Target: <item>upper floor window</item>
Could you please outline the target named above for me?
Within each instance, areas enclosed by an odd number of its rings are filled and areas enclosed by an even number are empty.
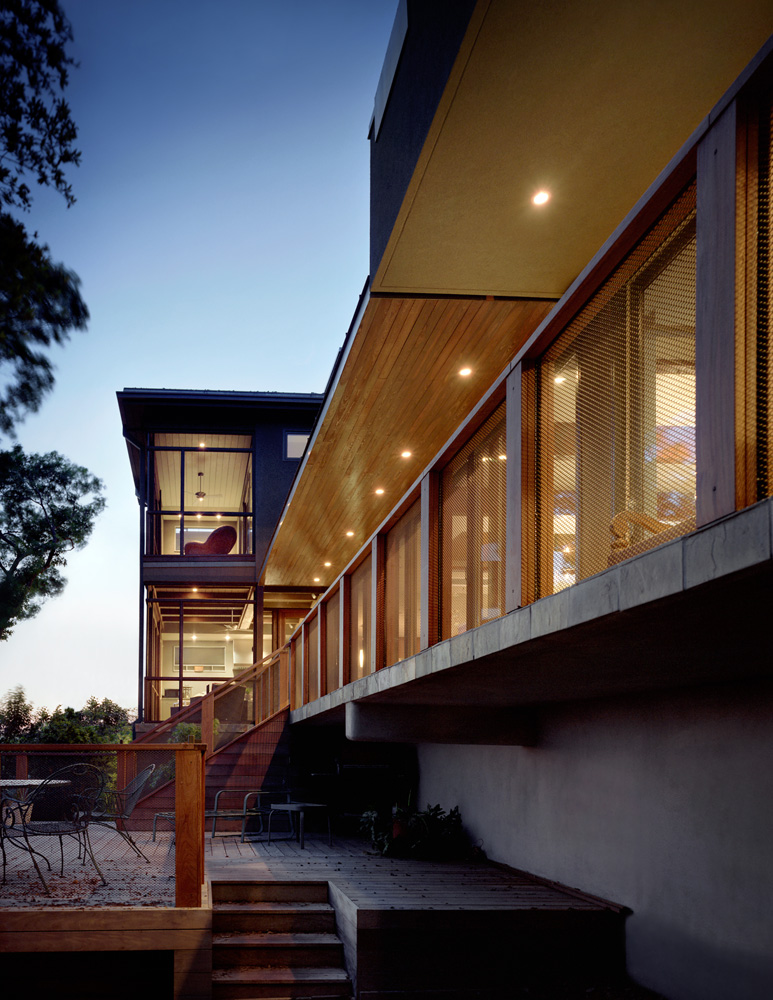
[[[253,469],[252,438],[248,435],[225,434],[155,433],[148,454],[147,481],[147,550],[149,554],[203,556],[248,554],[252,552]]]
[[[284,458],[288,460],[296,460],[302,458],[310,436],[309,432],[303,432],[285,431],[284,440]]]

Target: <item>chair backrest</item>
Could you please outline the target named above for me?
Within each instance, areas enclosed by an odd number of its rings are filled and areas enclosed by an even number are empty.
[[[91,764],[79,762],[62,767],[55,771],[30,791],[27,800],[34,808],[33,820],[44,819],[65,820],[84,827],[89,821],[104,790],[104,774],[99,768]]]
[[[129,782],[122,791],[123,803],[122,816],[127,817],[130,815],[140,798],[145,786],[156,767],[156,763],[151,763],[138,773],[136,777]]]

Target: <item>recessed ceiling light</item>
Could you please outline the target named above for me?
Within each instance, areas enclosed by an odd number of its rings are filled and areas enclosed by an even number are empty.
[[[553,381],[557,384],[561,384],[565,382],[567,377],[563,376],[557,376]]]
[[[313,580],[313,582],[320,582],[320,578],[316,577]]]
[[[325,562],[324,565],[326,567],[331,567],[332,563],[330,562]]]
[[[197,519],[201,519],[203,514],[199,513],[196,515]]]
[[[197,587],[193,587],[192,590],[194,592],[198,592],[198,588]]]
[[[348,537],[352,537],[354,536],[354,532],[352,531],[347,531],[346,534]]]
[[[410,458],[412,455],[411,451],[406,450],[401,453],[401,457],[406,458]]]
[[[472,368],[466,367],[459,370],[459,375],[465,377],[469,376],[472,372]]]
[[[550,199],[550,193],[544,190],[540,190],[533,196],[532,201],[535,205],[543,205],[547,203]]]
[[[383,488],[378,488],[374,491],[377,495],[381,495],[385,492]]]
[[[219,513],[216,514],[216,519],[221,519],[222,517],[223,516]]]
[[[205,448],[206,446],[205,442],[200,442],[199,444],[199,448]]]
[[[192,640],[195,641],[197,640],[197,635],[195,634],[194,633],[191,637]]]

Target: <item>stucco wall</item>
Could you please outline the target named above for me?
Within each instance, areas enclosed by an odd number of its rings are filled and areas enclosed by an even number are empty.
[[[758,683],[556,706],[541,713],[542,737],[535,748],[422,745],[419,749],[421,803],[459,804],[466,827],[489,857],[611,899],[634,910],[627,924],[628,967],[632,977],[676,1000],[767,1000],[773,991],[773,683]]]

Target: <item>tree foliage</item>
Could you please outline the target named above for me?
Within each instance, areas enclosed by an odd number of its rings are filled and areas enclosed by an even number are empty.
[[[70,330],[86,328],[88,311],[79,293],[79,279],[62,265],[52,261],[46,246],[39,246],[30,240],[23,225],[5,213],[0,213],[0,368],[5,384],[0,393],[0,431],[12,436],[14,423],[38,408],[44,394],[52,388],[54,381],[52,365],[40,348],[68,340]]]
[[[7,639],[16,623],[35,616],[43,600],[61,592],[66,582],[60,571],[66,564],[68,553],[83,546],[90,536],[96,518],[105,506],[100,480],[57,453],[25,455],[17,445],[12,451],[0,452],[0,640]]]
[[[38,184],[52,187],[62,194],[70,206],[75,200],[65,176],[65,167],[79,164],[80,152],[74,147],[78,132],[62,94],[68,83],[69,69],[75,63],[66,50],[72,38],[71,27],[57,0],[1,0],[0,5],[0,199],[5,205],[28,209],[31,201],[31,190],[27,181],[34,179]]]
[[[52,743],[57,744],[122,743],[131,741],[131,730],[128,711],[108,698],[98,701],[93,695],[80,710],[58,706],[52,714],[44,709],[36,710],[26,696],[22,686],[18,686],[6,694],[0,702],[0,743]]]
[[[63,95],[73,61],[66,51],[73,32],[57,0],[0,0],[0,206],[28,211],[32,201],[31,182],[50,187],[62,194],[69,207],[74,201],[71,186],[66,180],[65,168],[79,164],[80,154],[74,145],[78,133]],[[71,330],[84,328],[89,314],[79,292],[79,280],[73,273],[51,259],[48,247],[37,243],[37,234],[30,237],[22,224],[5,211],[0,211],[0,431],[12,437],[15,423],[38,408],[43,397],[54,383],[52,365],[41,349],[66,340]]]

